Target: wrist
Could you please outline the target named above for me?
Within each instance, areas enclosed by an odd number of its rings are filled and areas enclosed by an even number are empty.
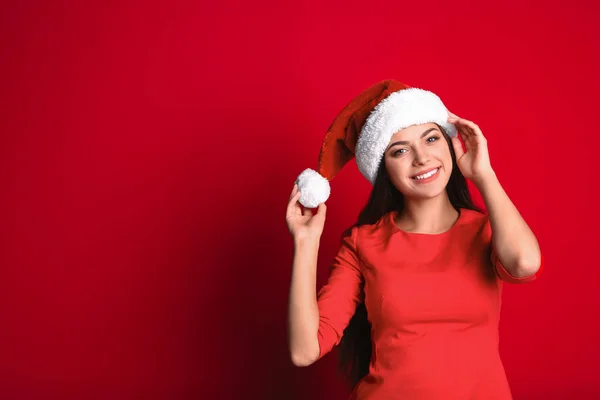
[[[295,249],[296,248],[317,247],[319,246],[320,242],[320,237],[306,236],[302,236],[304,237],[294,237],[293,240]]]
[[[495,173],[495,171],[490,169],[490,170],[473,179],[472,180],[474,184],[477,188],[480,191],[484,189],[487,184],[493,183],[497,181],[497,177]]]

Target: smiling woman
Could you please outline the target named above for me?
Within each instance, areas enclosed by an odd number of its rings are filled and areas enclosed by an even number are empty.
[[[389,80],[373,85],[349,103],[333,122],[324,140],[319,160],[319,171],[306,170],[299,176],[288,203],[286,220],[295,245],[288,314],[290,356],[296,366],[310,365],[339,345],[341,367],[353,388],[351,399],[436,399],[440,398],[473,399],[512,399],[511,393],[498,350],[498,329],[502,282],[523,283],[535,280],[542,265],[537,241],[500,186],[490,165],[485,139],[477,125],[450,114],[436,94]],[[344,232],[326,284],[315,294],[316,260],[326,212],[325,201],[330,193],[328,183],[354,155],[359,170],[373,185],[369,198],[356,223]],[[489,214],[477,209],[472,202],[466,179],[471,179],[483,195]],[[315,199],[320,199],[315,216],[308,208]],[[465,153],[458,135],[463,139],[467,148]]]
[[[441,128],[433,123],[415,125],[402,129],[394,134],[391,139],[391,144],[385,154],[385,167],[389,172],[391,182],[406,196],[434,196],[445,189],[452,170],[452,158],[450,152],[449,140],[439,140],[446,136]]]

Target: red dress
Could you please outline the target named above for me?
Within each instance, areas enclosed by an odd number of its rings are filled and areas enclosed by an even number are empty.
[[[319,323],[318,338],[321,358],[337,345],[358,303],[364,299],[372,329],[372,353],[369,373],[356,386],[350,398],[356,400],[403,399],[487,400],[512,398],[498,348],[498,328],[501,300],[502,282],[523,283],[536,279],[542,268],[535,275],[519,278],[511,276],[496,259],[491,244],[491,229],[488,215],[462,208],[459,218],[449,231],[439,234],[410,233],[400,230],[394,222],[397,212],[388,213],[375,224],[354,227],[343,237],[341,246],[332,264],[328,281],[318,292]]]

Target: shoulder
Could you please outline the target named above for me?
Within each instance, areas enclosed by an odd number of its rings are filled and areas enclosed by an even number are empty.
[[[354,235],[355,239],[358,241],[375,238],[387,235],[393,230],[393,212],[388,212],[381,216],[375,223],[368,223],[359,225],[357,224],[348,229],[348,234]]]
[[[462,231],[471,235],[483,237],[487,239],[491,238],[491,227],[490,223],[489,216],[486,212],[482,212],[475,210],[465,209],[461,209]],[[462,213],[465,213],[463,218]]]
[[[462,224],[471,227],[475,228],[484,226],[485,224],[489,223],[489,217],[487,213],[469,209],[463,208],[461,210],[461,218]]]
[[[374,223],[360,224],[357,222],[343,230],[341,236],[341,241],[350,241],[356,244],[357,243],[363,240],[379,236],[386,233],[390,228],[390,222],[392,217],[392,213],[386,213]]]

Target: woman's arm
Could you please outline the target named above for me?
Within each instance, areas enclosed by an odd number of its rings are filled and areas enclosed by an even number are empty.
[[[318,330],[319,324],[319,313],[317,304],[316,281],[316,274],[319,240],[294,240],[294,256],[289,297],[288,316],[288,337],[291,360],[295,366],[307,366],[315,362],[319,356]]]
[[[335,346],[339,344],[345,330],[359,303],[364,300],[362,287],[364,280],[360,267],[356,244],[357,228],[350,228],[342,234],[339,250],[331,263],[327,282],[316,292],[316,278],[317,256],[319,244],[315,239],[295,240],[295,250],[289,301],[289,344],[292,361],[297,366],[307,366],[322,358]]]
[[[488,173],[473,182],[481,194],[487,208],[492,232],[492,246],[500,262],[511,275],[518,278],[535,274],[539,270],[541,263],[541,253],[537,239],[516,208],[502,187],[494,171],[490,169]]]

